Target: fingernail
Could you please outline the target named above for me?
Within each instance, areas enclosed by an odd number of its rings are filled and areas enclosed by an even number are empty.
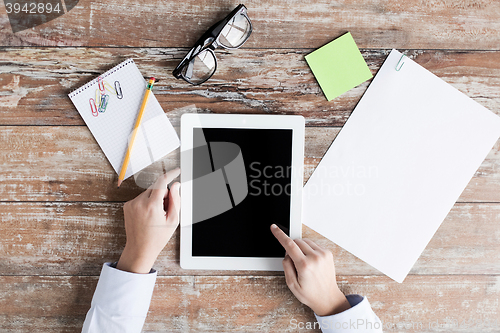
[[[277,229],[278,228],[276,224],[272,224],[271,227],[273,229]]]

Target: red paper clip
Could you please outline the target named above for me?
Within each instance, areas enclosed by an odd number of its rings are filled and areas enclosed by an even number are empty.
[[[98,77],[98,87],[102,95],[103,93],[104,95],[105,90],[104,81],[103,83],[102,77]]]
[[[92,98],[91,97],[89,101],[90,105],[92,114],[94,117],[97,117],[99,113],[98,114],[98,110],[94,99]]]

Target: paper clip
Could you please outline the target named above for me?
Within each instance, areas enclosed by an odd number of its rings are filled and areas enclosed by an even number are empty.
[[[96,117],[98,116],[98,110],[94,99],[92,98],[91,97],[89,101],[91,110],[93,116]]]
[[[105,90],[104,81],[103,83],[102,77],[98,77],[98,87],[102,95],[103,93],[104,95]]]
[[[400,71],[404,64],[404,61],[403,60],[405,56],[405,54],[402,54],[402,55],[395,68],[396,71]]]
[[[108,82],[104,81],[104,86],[106,90],[112,94],[116,95],[116,91],[115,90]]]
[[[114,83],[115,89],[117,96],[118,99],[122,99],[123,97],[123,95],[121,87],[119,81],[115,81]]]
[[[101,103],[101,94],[99,90],[96,90],[95,95],[95,103],[97,107],[99,107]]]
[[[110,95],[104,94],[105,95],[101,95],[101,100],[100,105],[98,111],[100,113],[104,113],[107,107],[109,101]]]

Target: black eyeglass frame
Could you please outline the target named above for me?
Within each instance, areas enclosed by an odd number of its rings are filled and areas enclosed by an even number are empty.
[[[247,8],[242,4],[240,4],[228,15],[222,20],[218,22],[208,29],[185,56],[172,72],[174,76],[178,79],[182,78],[187,82],[193,85],[199,85],[211,78],[217,69],[217,59],[214,52],[215,49],[220,46],[226,49],[236,49],[241,47],[249,38],[252,32],[252,24],[247,12]],[[215,60],[215,67],[212,73],[202,81],[194,83],[184,76],[182,72],[185,66],[188,66],[191,61],[203,51],[211,52]],[[249,32],[248,34],[241,44],[235,47],[229,47],[222,44],[219,41],[220,36],[223,29],[235,16],[241,14],[247,19],[249,26]]]

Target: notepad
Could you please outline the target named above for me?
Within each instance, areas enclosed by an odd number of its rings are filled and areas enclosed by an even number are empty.
[[[413,61],[393,49],[341,131],[304,187],[303,202],[303,222],[313,229],[398,282],[402,282],[499,137],[500,133],[500,118],[482,106]],[[468,226],[464,225],[462,232],[467,234]]]
[[[132,59],[128,59],[110,70],[79,88],[68,95],[80,114],[117,174],[119,173],[127,148],[129,139],[139,111],[146,88],[146,82]],[[151,93],[133,148],[125,179],[160,159],[179,147],[180,142],[176,132],[154,95]],[[107,102],[105,110],[103,104]]]
[[[347,33],[320,48],[305,56],[306,60],[328,101],[333,99],[371,78],[372,74],[361,54],[351,34]]]

